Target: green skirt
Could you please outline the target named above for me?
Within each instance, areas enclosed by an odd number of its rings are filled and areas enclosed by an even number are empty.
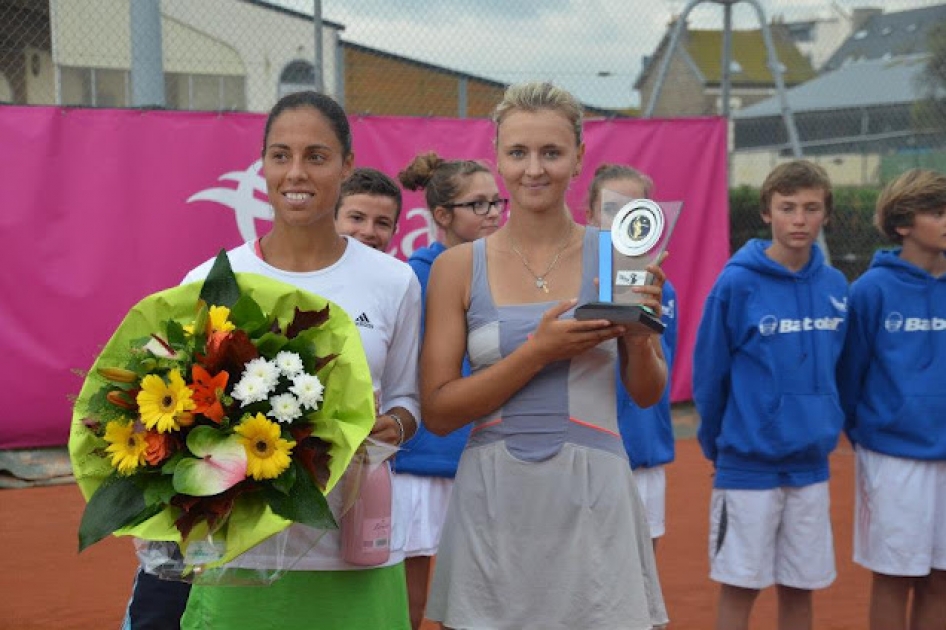
[[[410,630],[404,564],[375,569],[343,571],[289,571],[270,586],[193,586],[181,625],[182,630],[320,630]]]

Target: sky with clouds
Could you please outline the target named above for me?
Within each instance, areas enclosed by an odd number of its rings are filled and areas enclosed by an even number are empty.
[[[511,82],[534,79],[550,79],[574,92],[584,103],[613,108],[639,106],[639,94],[632,87],[640,71],[642,58],[654,51],[670,21],[690,4],[680,0],[322,0],[322,18],[343,24],[345,40],[498,81]],[[886,12],[943,4],[943,0],[758,0],[768,19],[779,16],[790,22],[831,16],[833,6],[842,11],[864,6],[882,6]],[[692,28],[722,28],[724,9],[718,2],[704,1],[694,7],[688,18]],[[758,21],[751,2],[736,0],[732,8],[733,28],[758,28]],[[311,14],[314,0],[275,0],[280,4]]]

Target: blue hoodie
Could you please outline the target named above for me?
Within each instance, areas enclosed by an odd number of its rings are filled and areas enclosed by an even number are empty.
[[[876,252],[869,269],[852,285],[848,334],[838,373],[838,381],[846,417],[846,431],[852,441],[874,451],[897,457],[922,460],[946,460],[946,303],[946,276],[936,277],[900,258],[899,250]]]
[[[829,476],[828,456],[836,445],[844,423],[835,376],[836,365],[843,346],[846,329],[848,285],[842,273],[825,264],[820,248],[813,245],[808,265],[794,273],[765,255],[770,241],[751,240],[732,257],[717,280],[705,304],[694,351],[694,398],[701,420],[697,436],[705,456],[715,463],[715,488],[742,489],[765,489],[786,486],[802,486],[825,481]]]
[[[670,385],[669,378],[663,395],[659,402],[652,406],[642,409],[632,400],[623,385],[618,364],[617,383],[617,398],[618,424],[625,448],[633,468],[659,466],[673,461],[675,455],[670,400]],[[667,326],[660,340],[670,373],[677,342],[677,324],[676,313],[678,309],[676,291],[668,280],[663,287],[663,297],[662,320]]]
[[[424,476],[455,477],[460,456],[465,446],[471,430],[471,425],[460,428],[443,437],[434,435],[419,424],[418,429],[414,436],[402,445],[401,450],[396,454],[393,465],[395,472]],[[446,247],[437,241],[428,247],[415,251],[408,260],[420,283],[422,294],[422,303],[426,305],[426,294],[431,266],[436,257],[445,251]],[[463,376],[469,375],[471,370],[465,357],[463,365]],[[422,316],[421,335],[423,336],[425,318]]]

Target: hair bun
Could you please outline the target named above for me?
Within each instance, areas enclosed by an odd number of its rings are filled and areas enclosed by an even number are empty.
[[[398,179],[404,187],[410,190],[415,191],[426,187],[430,180],[435,170],[444,164],[444,160],[434,151],[429,152],[417,155],[404,170],[398,173]]]

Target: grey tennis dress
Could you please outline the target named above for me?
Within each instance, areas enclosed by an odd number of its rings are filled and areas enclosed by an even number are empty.
[[[476,421],[461,458],[441,540],[426,615],[458,630],[647,630],[667,623],[647,522],[617,426],[614,369],[618,347],[613,339],[573,359],[548,365],[500,409]],[[495,363],[526,341],[552,302],[495,306],[488,283],[485,240],[475,241],[470,310],[467,314],[469,357],[474,373]],[[583,268],[580,303],[594,300],[596,292],[592,281],[597,274],[597,229],[586,228],[583,243]]]

